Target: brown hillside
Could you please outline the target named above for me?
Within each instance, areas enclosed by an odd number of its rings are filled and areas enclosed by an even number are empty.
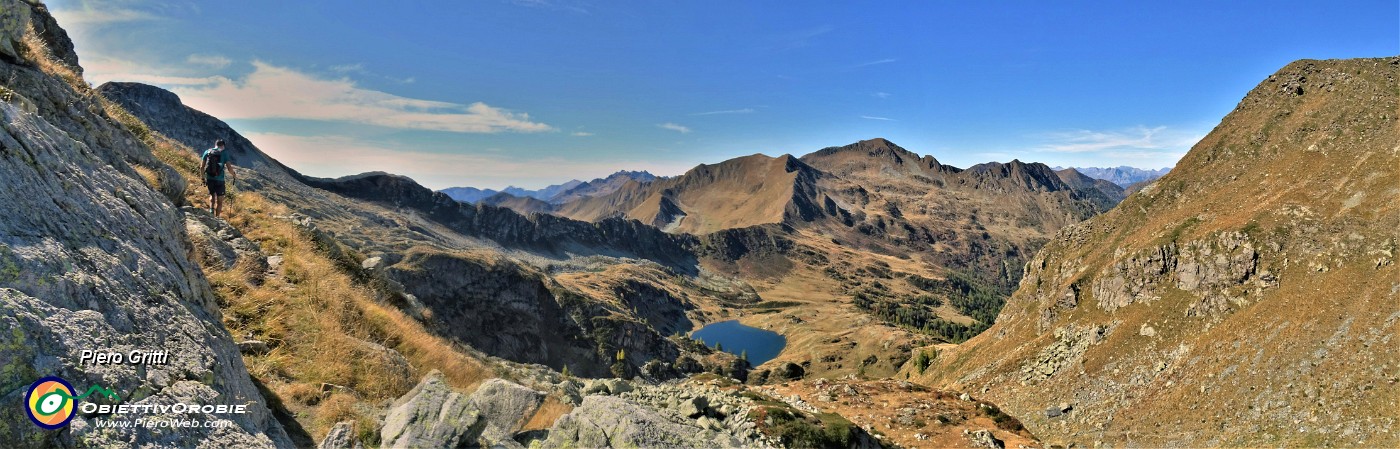
[[[1164,447],[1241,446],[1400,446],[1400,361],[1394,336],[1400,329],[1400,274],[1394,262],[1400,224],[1400,112],[1400,58],[1293,62],[1261,83],[1165,177],[1137,192],[1111,211],[1060,232],[1030,263],[1024,280],[991,329],[937,358],[924,379],[932,384],[978,392],[1008,409],[1046,442]],[[1045,411],[1062,403],[1072,408],[1060,417]]]
[[[673,232],[704,234],[720,230],[783,222],[790,217],[811,219],[815,202],[813,184],[820,174],[788,154],[777,158],[757,154],[710,165],[699,165],[679,177],[655,181],[644,186],[631,181],[609,195],[600,196],[561,206],[559,214],[573,218],[592,220],[619,214]]]

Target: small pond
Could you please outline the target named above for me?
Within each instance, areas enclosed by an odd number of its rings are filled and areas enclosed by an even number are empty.
[[[721,346],[723,351],[738,355],[746,353],[748,359],[751,365],[756,366],[775,358],[786,345],[786,338],[774,332],[744,325],[735,320],[730,320],[707,325],[692,333],[691,337],[702,342],[713,349],[717,345]]]

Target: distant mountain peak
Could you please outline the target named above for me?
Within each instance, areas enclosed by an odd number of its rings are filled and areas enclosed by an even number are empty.
[[[1159,169],[1144,169],[1123,165],[1115,167],[1069,167],[1091,178],[1105,180],[1126,188],[1134,184],[1152,181],[1166,174],[1172,168],[1166,167]],[[1055,170],[1061,170],[1064,168],[1056,166]]]
[[[931,176],[940,172],[955,171],[956,169],[943,165],[932,156],[922,156],[906,149],[884,138],[879,137],[841,146],[824,148],[801,157],[803,162],[820,169],[840,175],[864,172],[869,175],[902,173],[908,175]]]

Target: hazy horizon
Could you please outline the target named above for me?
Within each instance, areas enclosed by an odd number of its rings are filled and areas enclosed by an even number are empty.
[[[1005,4],[760,5],[747,3],[662,5],[535,0],[360,6],[329,2],[62,1],[48,2],[62,26],[70,32],[90,82],[141,81],[175,91],[189,105],[223,119],[269,154],[303,173],[329,178],[378,170],[405,175],[433,189],[460,186],[500,189],[510,185],[533,189],[574,179],[589,180],[621,170],[645,170],[664,177],[750,153],[797,155],[879,136],[957,167],[1015,159],[1061,166],[1169,168],[1260,80],[1292,60],[1395,55],[1396,3],[1373,1],[1339,7],[1305,2],[1087,5]]]

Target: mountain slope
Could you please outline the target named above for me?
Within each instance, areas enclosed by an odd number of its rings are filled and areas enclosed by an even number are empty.
[[[247,372],[234,341],[220,322],[220,310],[206,277],[188,258],[184,219],[176,205],[184,184],[173,170],[155,158],[149,146],[120,123],[115,111],[81,81],[72,45],[41,3],[0,0],[0,87],[0,191],[0,285],[0,389],[7,405],[0,413],[0,439],[7,447],[102,446],[120,445],[290,447],[292,443]],[[76,415],[64,430],[46,431],[30,423],[21,405],[30,384],[44,376],[59,376],[80,389],[101,384],[132,404],[247,404],[249,414],[188,413],[183,419],[227,422],[227,427],[182,429],[178,432],[152,428],[97,428],[96,419],[140,419],[144,414]],[[169,351],[167,364],[133,365],[81,363],[79,354],[83,351]]]
[[[1097,205],[1105,210],[1110,209],[1126,198],[1127,194],[1124,188],[1107,180],[1091,178],[1071,168],[1055,171],[1056,175],[1069,187],[1082,192]]]
[[[786,155],[775,158],[757,154],[710,165],[702,164],[680,176],[648,183],[644,188],[640,183],[626,182],[611,194],[589,198],[561,205],[556,212],[560,215],[582,220],[594,221],[613,216],[624,216],[672,232],[703,234],[725,229],[739,228],[756,225],[781,223],[790,218],[810,220],[822,214],[813,184],[822,174],[791,156]]]
[[[1400,445],[1399,358],[1392,336],[1400,332],[1400,274],[1394,262],[1400,224],[1400,129],[1395,106],[1400,99],[1400,58],[1292,62],[1260,84],[1167,174],[1107,213],[1064,230],[1030,262],[1028,273],[992,328],[961,346],[941,352],[925,379],[931,383],[965,388],[997,401],[1048,442],[1159,446],[1355,445],[1386,448]]]

